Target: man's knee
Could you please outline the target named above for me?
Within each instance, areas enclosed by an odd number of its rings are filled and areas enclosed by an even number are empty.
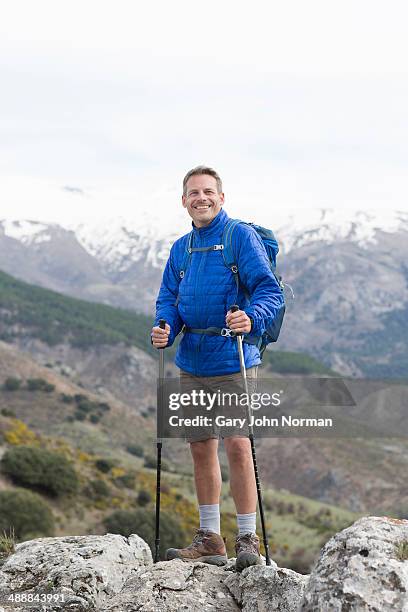
[[[190,443],[190,447],[191,451],[194,461],[209,461],[213,459],[217,455],[218,445],[218,439],[211,438],[206,440],[193,442]]]
[[[229,461],[238,462],[246,462],[251,455],[251,449],[250,442],[249,438],[243,437],[233,437],[229,438],[225,438],[224,443],[226,451]]]

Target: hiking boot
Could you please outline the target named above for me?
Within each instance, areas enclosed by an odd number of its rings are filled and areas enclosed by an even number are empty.
[[[236,563],[235,567],[238,572],[240,572],[245,568],[254,565],[261,564],[260,551],[260,544],[258,536],[253,533],[248,533],[237,536],[235,545],[236,559]]]
[[[181,549],[169,548],[166,552],[166,560],[170,560],[178,558],[187,561],[199,561],[220,566],[227,564],[227,557],[225,544],[223,538],[218,534],[210,530],[202,529],[197,529],[192,543],[185,548]]]

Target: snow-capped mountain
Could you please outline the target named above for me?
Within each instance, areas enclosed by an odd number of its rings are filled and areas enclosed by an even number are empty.
[[[192,229],[189,219],[183,211],[172,217],[171,225],[167,219],[159,219],[146,213],[136,220],[114,218],[96,223],[90,222],[71,227],[80,242],[88,252],[104,262],[110,269],[123,271],[133,262],[137,262],[143,259],[147,264],[161,268],[166,260],[172,243],[179,237]],[[345,211],[336,211],[332,209],[319,209],[310,212],[305,216],[290,214],[283,225],[277,225],[279,220],[274,212],[269,220],[266,214],[263,220],[247,219],[274,229],[284,253],[312,242],[320,242],[328,244],[340,240],[348,240],[361,246],[375,243],[379,231],[391,233],[408,230],[408,212],[394,211],[387,213],[358,211],[351,215]]]
[[[376,243],[380,232],[393,233],[408,231],[408,212],[400,210],[394,211],[357,211],[351,214],[347,210],[319,209],[310,212],[307,217],[299,218],[295,215],[291,215],[286,223],[278,229],[277,234],[281,237],[284,244],[286,253],[293,249],[315,242],[330,244],[340,240],[352,242],[363,248]]]
[[[337,210],[322,209],[308,212],[307,217],[288,213],[285,222],[272,211],[266,211],[260,219],[246,219],[274,229],[281,247],[279,266],[285,280],[293,286],[296,296],[295,303],[289,300],[287,318],[280,341],[280,348],[308,351],[346,374],[408,375],[408,341],[406,333],[408,312],[408,212],[402,211],[349,213]],[[192,224],[182,208],[170,218],[145,213],[134,220],[115,218],[108,220],[90,220],[71,226],[24,220],[0,220],[0,268],[20,279],[78,297],[142,311],[152,315],[162,270],[171,245],[179,236],[188,232]]]
[[[142,262],[147,266],[161,269],[168,256],[171,245],[176,239],[191,230],[191,223],[184,210],[168,218],[161,218],[144,211],[137,219],[128,219],[121,217],[98,220],[91,219],[78,224],[61,226],[31,220],[0,220],[0,227],[6,236],[17,240],[26,246],[37,245],[51,240],[58,230],[65,229],[73,232],[78,243],[93,257],[103,264],[111,274],[124,273],[135,263]],[[347,240],[362,247],[375,243],[380,232],[395,233],[408,230],[408,212],[401,211],[375,212],[358,211],[352,214],[344,210],[317,209],[300,216],[292,213],[287,216],[285,224],[277,225],[279,220],[274,212],[268,222],[268,215],[258,222],[274,230],[284,253],[314,242],[330,244],[342,240]]]

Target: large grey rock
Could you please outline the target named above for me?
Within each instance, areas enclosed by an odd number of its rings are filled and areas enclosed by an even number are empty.
[[[108,599],[121,590],[127,578],[143,566],[153,563],[149,546],[138,535],[132,535],[128,538],[118,535],[109,534],[101,536],[94,535],[70,537],[41,538],[16,545],[16,552],[8,558],[0,569],[0,610],[29,610],[28,600],[34,595],[54,595],[54,600],[48,610],[103,610]],[[8,607],[10,594],[24,594],[26,602],[20,608],[17,601]],[[37,610],[42,609],[39,603]],[[47,597],[40,597],[40,601]]]
[[[397,545],[408,540],[408,521],[384,517],[364,517],[348,528],[338,533],[327,542],[322,551],[315,567],[312,571],[301,608],[302,612],[358,612],[408,612],[408,561],[398,560]]]
[[[203,563],[188,563],[177,559],[167,562],[160,562],[151,567],[139,570],[136,576],[129,579],[121,593],[112,599],[109,605],[105,608],[106,612],[173,612],[177,611],[194,612],[237,612],[241,609],[224,583],[227,572],[221,568]]]
[[[262,565],[245,569],[241,574],[235,573],[233,559],[222,568],[201,563],[186,563],[179,560],[154,564],[147,544],[136,535],[127,538],[117,535],[44,538],[21,543],[0,569],[0,612],[25,612],[29,610],[64,610],[108,612],[171,612],[181,610],[188,612],[270,612],[408,612],[408,560],[399,557],[397,545],[408,540],[408,521],[379,517],[364,517],[332,538],[324,547],[310,578],[287,569]],[[42,601],[30,606],[28,602],[30,596],[54,595],[55,598],[43,608]],[[7,599],[12,593],[21,597],[13,603]],[[20,600],[24,594],[26,602]]]
[[[172,612],[176,610],[183,610],[187,612],[234,612],[240,610],[244,612],[264,612],[268,611],[297,612],[299,607],[308,578],[290,570],[280,569],[274,564],[268,567],[262,566],[247,568],[240,574],[233,571],[234,562],[230,561],[225,569],[202,563],[187,563],[180,560],[174,560],[169,562],[160,562],[152,567],[140,569],[137,574],[127,581],[121,593],[113,598],[106,610],[110,612]]]
[[[231,592],[243,612],[297,612],[303,596],[309,577],[288,569],[278,567],[272,562],[272,566],[258,566],[247,568],[240,574],[234,573],[229,575],[225,581],[225,584]]]

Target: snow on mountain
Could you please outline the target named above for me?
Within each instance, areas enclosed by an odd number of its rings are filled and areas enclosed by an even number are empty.
[[[89,220],[71,227],[81,245],[91,254],[103,262],[110,268],[122,272],[126,271],[133,262],[144,261],[154,267],[162,267],[162,262],[167,259],[171,245],[180,235],[189,231],[190,227],[189,221],[181,214],[173,215],[170,223],[153,214],[144,212],[136,219],[127,219],[119,217],[97,221]]]
[[[5,235],[11,238],[18,240],[26,245],[30,245],[36,243],[46,242],[51,240],[51,236],[48,232],[49,224],[39,222],[30,220],[13,220],[5,219],[0,221],[0,227],[2,227]]]
[[[117,272],[125,272],[135,263],[140,262],[156,268],[161,268],[168,256],[171,245],[179,237],[191,230],[191,219],[181,207],[176,211],[158,214],[154,211],[143,211],[134,218],[115,217],[97,219],[93,218],[74,224],[64,224],[64,228],[74,232],[79,243],[93,256],[110,270]],[[364,248],[378,240],[378,231],[389,232],[408,231],[408,211],[356,211],[323,208],[305,211],[301,214],[287,211],[285,222],[279,223],[285,217],[285,211],[280,210],[278,218],[275,211],[264,210],[260,219],[242,215],[240,217],[273,228],[284,253],[312,242],[322,242],[328,244],[341,240],[349,240]],[[53,229],[61,229],[59,225],[27,220],[2,220],[0,225],[7,236],[20,241],[27,246],[52,240]]]
[[[190,219],[182,209],[168,219],[159,218],[147,212],[142,213],[137,220],[121,218],[101,221],[97,223],[91,220],[72,228],[75,232],[78,239],[87,251],[113,268],[124,271],[134,262],[143,260],[154,267],[161,267],[167,258],[171,245],[178,237],[190,231],[191,226]],[[289,213],[285,223],[277,227],[266,213],[261,220],[247,218],[272,228],[282,246],[282,251],[286,253],[307,243],[319,241],[329,244],[338,240],[349,240],[363,247],[376,241],[378,230],[387,232],[408,231],[408,213],[403,211],[377,212],[368,212],[358,211],[352,214],[348,211],[342,211],[330,209],[320,209],[308,212],[307,217]]]
[[[378,240],[378,232],[394,233],[400,231],[408,231],[408,212],[402,211],[359,211],[352,213],[347,210],[322,209],[311,211],[307,219],[299,219],[294,215],[290,215],[288,221],[275,232],[283,243],[285,252],[289,252],[292,248],[297,248],[311,242],[323,242],[328,244],[341,240],[349,240],[364,248],[364,247],[374,243]]]

